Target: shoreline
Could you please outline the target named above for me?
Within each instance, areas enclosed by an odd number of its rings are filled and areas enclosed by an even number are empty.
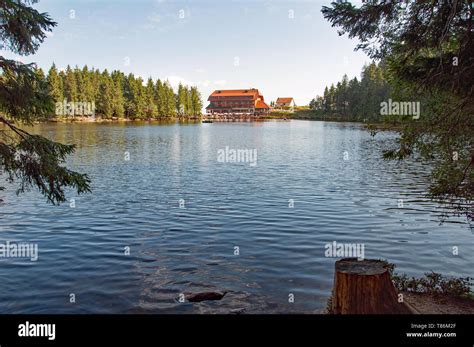
[[[201,117],[197,118],[181,118],[177,117],[165,118],[153,118],[141,119],[119,118],[104,118],[96,117],[92,118],[86,117],[73,117],[75,118],[55,119],[49,119],[42,121],[35,121],[34,124],[51,123],[111,123],[134,122],[147,122],[156,121],[160,122],[171,121],[194,121],[198,122],[202,119]]]
[[[211,119],[206,117],[206,115],[202,115],[199,117],[188,118],[182,117],[158,118],[137,119],[123,118],[103,118],[97,117],[93,118],[87,117],[79,117],[59,119],[48,119],[40,121],[36,121],[32,124],[65,123],[122,123],[145,122],[172,123],[199,123],[205,120],[211,120],[216,123],[241,122],[283,121],[297,120],[308,121],[318,121],[344,123],[354,123],[362,125],[367,131],[399,131],[403,128],[403,124],[399,123],[394,124],[381,122],[371,123],[361,121],[353,120],[323,119],[317,118],[295,117],[292,115],[277,116],[273,115],[259,118],[246,118],[224,119]]]

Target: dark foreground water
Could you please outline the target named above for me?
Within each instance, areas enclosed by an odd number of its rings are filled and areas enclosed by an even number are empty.
[[[77,154],[69,162],[74,168],[89,173],[93,181],[93,194],[74,196],[75,207],[65,204],[58,207],[47,204],[37,192],[31,192],[16,199],[13,188],[2,194],[4,202],[0,204],[0,241],[38,243],[39,255],[37,262],[22,258],[0,258],[0,313],[168,313],[249,312],[319,312],[324,309],[332,284],[335,258],[325,257],[325,244],[333,242],[364,244],[365,258],[384,258],[397,264],[399,271],[415,276],[431,270],[449,275],[474,276],[474,236],[464,218],[454,218],[439,226],[439,208],[423,198],[427,167],[415,162],[385,162],[380,159],[381,148],[395,139],[393,134],[385,133],[373,138],[357,124],[293,121],[285,122],[168,125],[146,124],[51,124],[38,126],[35,130],[60,141],[78,144]],[[218,162],[218,150],[228,148],[257,150],[257,164]],[[179,303],[179,294],[217,289],[230,291],[221,301],[197,303]],[[76,303],[70,303],[70,293],[75,294]],[[454,246],[460,247],[456,257],[452,252]],[[287,302],[291,292],[294,296],[294,303]]]

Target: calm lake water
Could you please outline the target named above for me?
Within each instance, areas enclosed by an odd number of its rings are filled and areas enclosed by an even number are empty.
[[[374,138],[359,125],[324,122],[291,121],[281,122],[190,124],[48,124],[37,126],[34,130],[59,141],[76,143],[79,149],[69,163],[73,168],[88,173],[92,179],[93,194],[70,197],[75,199],[75,207],[50,205],[35,191],[16,198],[12,187],[3,193],[0,205],[0,241],[38,243],[39,255],[37,262],[19,258],[0,258],[0,313],[226,313],[237,310],[249,313],[309,313],[323,311],[332,286],[334,262],[338,259],[325,257],[325,244],[334,242],[364,244],[365,258],[384,258],[397,264],[398,271],[417,276],[429,271],[458,276],[474,276],[474,234],[464,218],[452,218],[440,226],[441,209],[423,197],[428,167],[418,162],[388,162],[381,160],[381,149],[394,141],[394,134],[383,133]],[[229,149],[257,149],[257,164],[218,162],[218,150]],[[228,293],[222,300],[197,303],[180,303],[178,294],[227,289]],[[452,255],[453,246],[459,246],[459,256]],[[295,303],[288,303],[289,293],[294,293]],[[75,294],[76,303],[69,302],[71,292]],[[399,199],[403,199],[403,208],[398,207]],[[131,255],[124,254],[128,246]]]

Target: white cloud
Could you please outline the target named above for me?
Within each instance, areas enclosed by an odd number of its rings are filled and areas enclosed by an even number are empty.
[[[212,81],[208,80],[201,80],[194,82],[187,79],[183,77],[175,75],[170,75],[164,78],[165,82],[167,80],[174,89],[178,87],[180,83],[185,86],[197,86],[206,88],[212,86],[212,85],[217,86],[222,86],[227,84],[227,80],[216,80]]]
[[[165,77],[165,80],[168,80],[170,84],[173,88],[177,88],[181,82],[182,85],[187,85],[189,86],[194,85],[196,84],[182,77],[174,75],[173,75]]]

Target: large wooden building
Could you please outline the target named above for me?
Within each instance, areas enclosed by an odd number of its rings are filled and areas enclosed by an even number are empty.
[[[216,90],[208,97],[209,104],[206,108],[206,112],[211,115],[246,116],[254,116],[266,113],[270,110],[270,107],[265,103],[263,95],[255,88],[250,89],[222,90]]]

